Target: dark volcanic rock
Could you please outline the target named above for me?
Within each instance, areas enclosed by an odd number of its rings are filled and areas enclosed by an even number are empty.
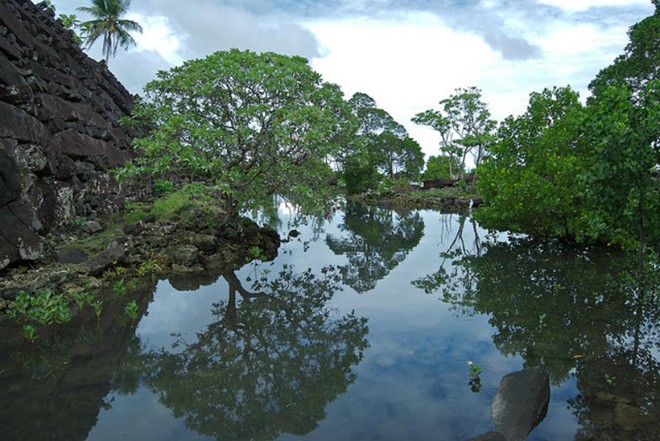
[[[545,416],[550,396],[549,378],[541,368],[531,368],[505,375],[500,383],[498,390],[492,404],[492,416],[496,426],[496,432],[502,434],[507,441],[523,441],[529,433]]]
[[[79,264],[85,262],[88,258],[87,254],[81,249],[71,248],[73,249],[66,249],[62,250],[57,253],[57,259],[59,263],[66,264]]]
[[[2,227],[0,231],[0,269],[4,268],[10,263],[19,260],[35,260],[39,258],[43,251],[43,242],[41,237],[35,233],[34,223],[35,219],[34,213],[29,203],[22,200],[17,200],[1,207],[0,208],[0,224]]]
[[[94,61],[85,55],[61,22],[55,21],[53,11],[28,0],[3,0],[0,4],[0,208],[3,220],[0,241],[0,269],[14,262],[38,258],[41,253],[39,236],[72,222],[75,218],[110,213],[121,204],[126,191],[114,181],[109,169],[123,164],[132,154],[131,145],[134,132],[119,125],[118,119],[129,113],[134,99],[108,70],[106,64]]]
[[[181,245],[169,251],[170,256],[172,259],[173,263],[186,267],[190,267],[195,264],[198,260],[199,256],[199,252],[198,248],[193,245]]]
[[[122,245],[116,244],[109,247],[107,250],[100,253],[87,262],[81,265],[81,269],[87,272],[88,275],[93,276],[99,276],[107,269],[118,263],[124,263],[126,259],[126,254]]]
[[[21,179],[17,169],[16,162],[8,154],[1,150],[0,151],[0,206],[8,203],[18,198],[21,192]]]

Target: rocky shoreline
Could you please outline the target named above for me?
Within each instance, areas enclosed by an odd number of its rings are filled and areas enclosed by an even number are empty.
[[[242,218],[219,229],[210,228],[200,223],[191,224],[157,219],[151,214],[134,223],[88,221],[78,226],[74,226],[54,232],[47,237],[44,253],[40,259],[32,263],[7,267],[0,272],[0,321],[5,310],[22,290],[30,294],[46,289],[58,293],[70,293],[84,290],[94,292],[112,284],[120,276],[128,279],[141,277],[147,274],[156,277],[163,274],[187,274],[212,272],[256,259],[271,260],[276,256],[280,241],[278,233],[269,226],[260,227],[248,218]],[[93,255],[76,245],[85,240],[97,240],[95,247],[100,250]]]
[[[476,196],[472,197],[466,196],[446,195],[418,197],[411,197],[425,192],[425,190],[420,190],[413,192],[394,192],[386,195],[364,194],[351,197],[350,199],[370,205],[376,205],[384,207],[391,207],[396,208],[401,207],[419,209],[435,209],[450,213],[462,213],[480,207],[483,203],[483,198]]]

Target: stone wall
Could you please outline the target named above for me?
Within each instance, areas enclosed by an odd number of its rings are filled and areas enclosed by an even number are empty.
[[[75,43],[71,34],[54,17],[54,12],[43,4],[35,5],[29,0],[0,0],[0,270],[15,262],[37,260],[43,252],[43,236],[54,229],[69,224],[78,217],[91,218],[116,209],[123,199],[123,188],[113,180],[108,170],[123,163],[131,154],[130,146],[133,134],[119,125],[118,120],[130,111],[134,99],[108,70],[104,62],[97,62],[87,57]]]

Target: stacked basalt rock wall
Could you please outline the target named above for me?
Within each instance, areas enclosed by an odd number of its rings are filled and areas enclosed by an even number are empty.
[[[0,0],[0,270],[15,262],[36,260],[43,254],[43,238],[48,232],[72,222],[78,217],[91,218],[116,209],[123,199],[123,189],[112,177],[108,170],[124,163],[131,154],[130,145],[134,134],[119,125],[119,119],[130,111],[134,99],[109,71],[103,62],[97,62],[86,56],[75,42],[71,33],[55,20],[53,11],[43,3],[36,5],[29,0]]]

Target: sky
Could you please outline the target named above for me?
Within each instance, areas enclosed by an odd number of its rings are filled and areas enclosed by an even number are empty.
[[[589,83],[599,70],[610,64],[626,45],[628,28],[655,11],[649,0],[231,0],[133,0],[127,17],[142,24],[144,33],[134,35],[138,45],[127,52],[119,51],[109,63],[110,69],[131,92],[139,94],[146,83],[154,78],[157,70],[166,70],[189,59],[204,57],[216,51],[235,48],[260,52],[269,51],[306,57],[313,69],[321,74],[324,80],[340,85],[347,99],[356,92],[363,92],[375,99],[377,106],[389,112],[419,142],[426,156],[438,154],[439,135],[430,128],[416,125],[409,120],[416,114],[430,108],[439,109],[439,101],[449,97],[456,89],[475,86],[481,89],[483,99],[496,121],[525,112],[530,93],[552,87],[570,85],[586,99]],[[83,21],[90,18],[74,9],[89,0],[53,0],[58,13],[76,13]],[[89,51],[90,57],[102,59],[100,39]]]

